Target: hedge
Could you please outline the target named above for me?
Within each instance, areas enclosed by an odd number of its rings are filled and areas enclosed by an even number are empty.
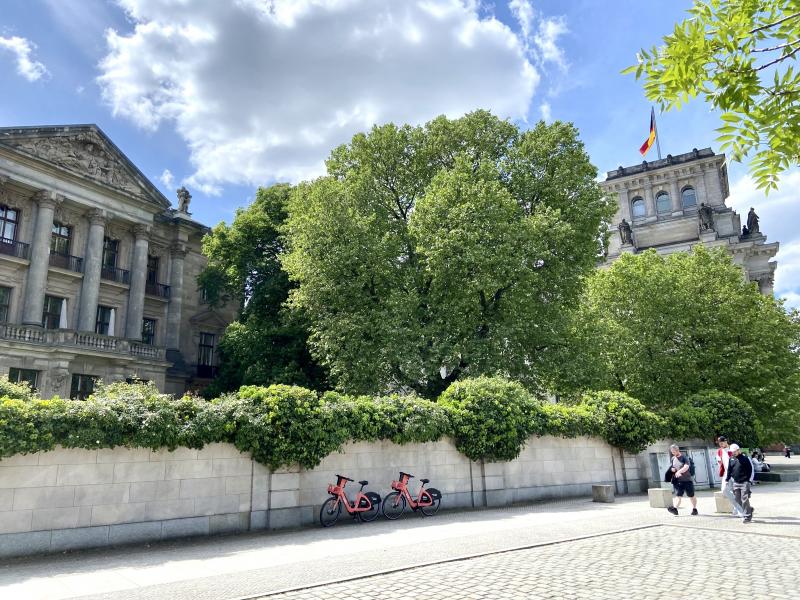
[[[242,452],[251,452],[254,459],[273,468],[296,463],[311,469],[349,441],[390,440],[400,444],[453,438],[459,451],[472,460],[503,461],[517,457],[530,435],[551,435],[569,438],[586,435],[600,437],[612,445],[636,452],[670,433],[672,428],[679,432],[703,437],[697,427],[710,424],[712,417],[694,418],[694,430],[676,416],[664,419],[647,410],[640,402],[620,392],[598,392],[585,395],[577,405],[550,404],[536,399],[519,384],[500,378],[482,377],[453,383],[435,403],[415,396],[354,397],[332,392],[321,394],[297,386],[275,385],[268,387],[244,386],[237,392],[209,401],[189,395],[177,399],[159,392],[153,384],[102,383],[88,400],[37,399],[26,388],[0,380],[0,457],[50,450],[59,445],[69,448],[143,447],[152,449],[185,447],[198,448],[213,442],[231,442]],[[694,398],[691,411],[708,412],[707,400]]]

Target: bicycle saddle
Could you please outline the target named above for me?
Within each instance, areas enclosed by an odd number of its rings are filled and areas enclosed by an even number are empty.
[[[368,481],[364,480],[360,480],[362,481],[357,482],[363,486],[366,486],[368,483]]]
[[[420,480],[422,484],[426,484],[431,480],[427,479],[420,479]]]

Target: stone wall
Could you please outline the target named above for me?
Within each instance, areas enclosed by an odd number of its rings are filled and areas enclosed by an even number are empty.
[[[121,448],[92,450],[64,449],[11,457],[0,461],[0,557],[182,537],[251,530],[294,527],[315,522],[329,483],[333,483],[337,474],[370,481],[369,489],[385,496],[400,470],[431,479],[430,485],[442,490],[444,508],[499,506],[545,498],[591,495],[591,484],[612,483],[619,493],[641,491],[647,488],[648,470],[646,455],[624,455],[625,469],[620,451],[595,438],[567,439],[544,437],[531,439],[517,460],[503,463],[472,462],[457,451],[450,440],[424,444],[397,445],[390,442],[348,444],[341,453],[333,453],[312,471],[295,467],[271,471],[228,444],[211,444],[200,450],[180,448],[175,451]],[[348,484],[351,495],[359,484]]]

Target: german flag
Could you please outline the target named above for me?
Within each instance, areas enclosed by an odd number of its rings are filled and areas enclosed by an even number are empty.
[[[649,135],[645,142],[644,142],[640,148],[640,153],[644,156],[649,150],[653,145],[656,139],[656,128],[655,119],[654,108],[651,108],[651,115]]]

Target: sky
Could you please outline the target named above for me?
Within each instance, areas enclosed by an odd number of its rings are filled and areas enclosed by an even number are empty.
[[[280,181],[296,182],[321,175],[330,150],[378,122],[423,124],[441,114],[454,118],[482,107],[527,129],[541,119],[574,122],[599,173],[642,162],[638,150],[648,134],[650,107],[636,78],[619,72],[635,62],[637,49],[657,44],[685,14],[691,0],[494,0],[0,0],[0,126],[96,123],[173,203],[177,186],[186,185],[192,193],[192,217],[209,225],[232,220],[237,208],[249,205],[258,187]],[[792,306],[800,306],[800,206],[800,170],[791,171],[768,197],[756,189],[745,165],[729,165],[731,196],[727,203],[743,216],[755,205],[768,240],[781,242],[774,290]],[[714,131],[720,119],[699,99],[680,110],[657,116],[662,154],[678,154],[709,146],[718,151]]]

